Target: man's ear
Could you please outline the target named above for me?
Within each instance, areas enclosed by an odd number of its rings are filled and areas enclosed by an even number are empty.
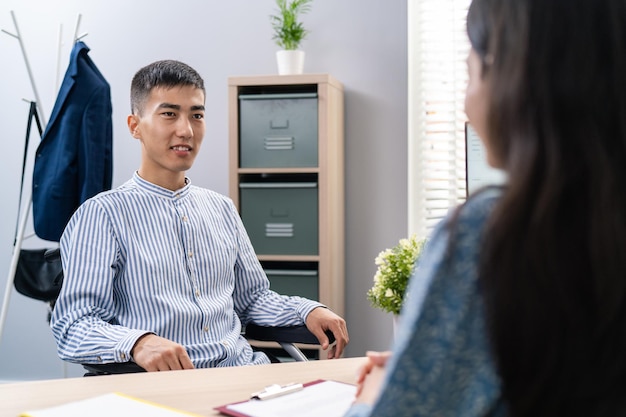
[[[128,116],[127,120],[127,124],[130,132],[133,137],[137,139],[140,139],[141,135],[140,136],[139,123],[139,118],[136,114],[132,114]]]

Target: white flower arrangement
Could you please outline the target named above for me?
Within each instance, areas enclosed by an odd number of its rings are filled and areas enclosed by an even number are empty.
[[[417,261],[426,242],[426,239],[418,240],[415,234],[408,238],[401,239],[395,247],[385,250],[379,253],[375,260],[378,269],[374,277],[374,284],[370,290],[368,290],[367,297],[373,306],[396,315],[400,313],[406,290],[414,268]]]

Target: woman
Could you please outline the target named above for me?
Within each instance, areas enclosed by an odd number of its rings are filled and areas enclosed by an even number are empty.
[[[469,121],[485,141],[489,163],[508,172],[508,185],[500,190],[490,189],[477,193],[440,225],[432,237],[412,281],[402,317],[402,332],[395,343],[393,355],[373,352],[360,374],[358,396],[349,416],[626,416],[626,197],[626,0],[473,0],[468,15],[468,33],[472,49],[468,59],[469,82],[465,105]]]

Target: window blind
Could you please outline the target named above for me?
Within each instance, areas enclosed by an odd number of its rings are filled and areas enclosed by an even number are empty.
[[[467,70],[466,59],[470,48],[466,33],[466,15],[470,0],[408,0],[408,52],[409,62],[408,133],[409,168],[408,189],[409,234],[415,233],[420,237],[427,237],[438,222],[454,207],[465,200],[466,193],[465,170],[465,143],[464,128],[466,120],[464,101],[467,82]]]

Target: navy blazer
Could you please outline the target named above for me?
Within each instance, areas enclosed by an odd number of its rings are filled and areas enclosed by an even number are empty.
[[[77,42],[71,52],[70,63],[54,106],[52,114],[36,152],[33,177],[33,191],[32,196],[34,227],[36,235],[45,240],[59,241],[62,233],[71,216],[81,203],[100,192],[111,188],[112,178],[112,109],[109,85],[88,55],[89,48],[82,42]]]

